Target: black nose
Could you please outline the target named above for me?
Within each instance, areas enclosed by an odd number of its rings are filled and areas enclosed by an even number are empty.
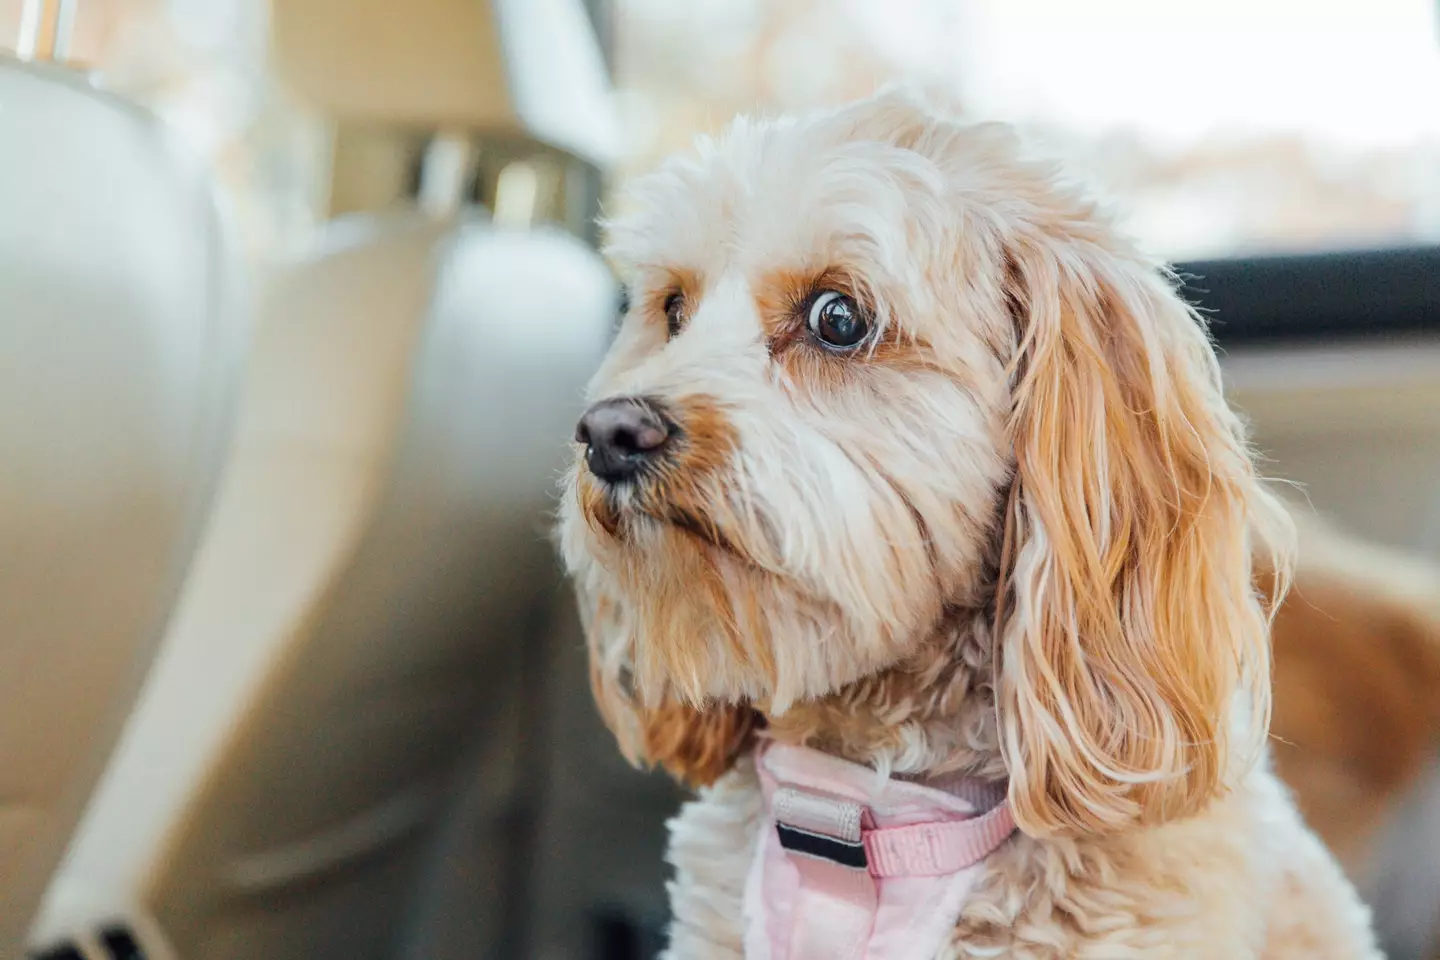
[[[663,449],[670,437],[670,431],[664,419],[651,403],[641,398],[620,398],[597,402],[584,415],[577,426],[575,440],[587,445],[587,463],[592,473],[605,482],[619,482],[633,477],[647,461]]]

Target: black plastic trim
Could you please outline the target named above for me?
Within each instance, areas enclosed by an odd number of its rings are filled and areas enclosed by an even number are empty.
[[[85,955],[74,942],[67,941],[38,953],[31,954],[31,960],[86,960]]]
[[[1179,262],[1174,267],[1183,282],[1182,294],[1208,318],[1216,343],[1225,348],[1263,344],[1290,344],[1361,339],[1379,341],[1407,339],[1417,334],[1440,334],[1440,245]]]
[[[107,951],[110,960],[145,960],[145,954],[130,928],[120,922],[103,927],[99,935],[102,944]]]

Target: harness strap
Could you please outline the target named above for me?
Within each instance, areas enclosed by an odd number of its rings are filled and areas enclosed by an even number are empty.
[[[997,848],[1016,828],[1008,801],[1003,801],[985,814],[970,819],[863,831],[863,843],[868,863],[868,872],[874,877],[939,876],[957,872],[982,860]]]
[[[789,947],[789,960],[862,960],[872,932],[878,900],[877,880],[885,878],[943,876],[961,871],[989,856],[1016,828],[1008,803],[1003,801],[984,814],[966,819],[887,828],[874,827],[874,818],[861,804],[785,786],[776,789],[771,805],[779,842],[796,868],[800,878]]]

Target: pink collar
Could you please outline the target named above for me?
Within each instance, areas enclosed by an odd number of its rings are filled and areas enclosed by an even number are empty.
[[[882,778],[873,770],[806,748],[766,742],[757,753],[757,768],[773,829],[764,830],[746,883],[746,960],[928,960],[937,954],[955,925],[969,891],[984,872],[984,862],[1016,829],[1002,785],[959,779],[922,783]]]

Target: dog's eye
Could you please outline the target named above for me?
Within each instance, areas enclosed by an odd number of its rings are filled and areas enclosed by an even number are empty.
[[[859,346],[870,334],[871,324],[865,313],[853,298],[835,291],[824,291],[816,296],[811,304],[807,322],[812,335],[824,345],[832,349],[847,350]]]
[[[668,335],[673,338],[679,333],[684,321],[684,295],[678,292],[674,292],[669,295],[664,302],[664,311],[666,316]]]

